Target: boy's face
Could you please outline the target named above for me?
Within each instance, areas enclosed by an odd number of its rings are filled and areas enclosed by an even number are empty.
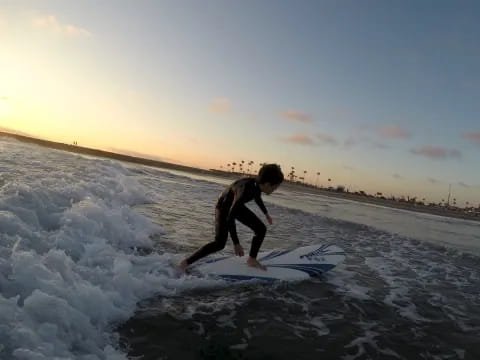
[[[281,184],[275,184],[275,185],[268,183],[264,183],[266,184],[262,184],[263,189],[262,190],[265,194],[269,195],[273,193],[279,186]]]

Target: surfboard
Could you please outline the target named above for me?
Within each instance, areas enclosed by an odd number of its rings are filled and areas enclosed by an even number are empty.
[[[267,266],[266,271],[248,266],[246,262],[247,257],[228,256],[218,257],[208,257],[197,262],[191,269],[192,273],[196,273],[205,276],[212,276],[221,278],[232,282],[257,280],[272,281],[284,280],[285,281],[298,281],[318,276],[332,269],[346,258],[344,250],[333,244],[324,244],[322,245],[313,245],[287,250],[275,250],[259,253],[257,259],[263,264]]]

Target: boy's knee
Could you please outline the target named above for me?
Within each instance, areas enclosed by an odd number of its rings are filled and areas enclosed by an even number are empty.
[[[223,240],[225,239],[218,238],[216,240],[215,238],[214,247],[215,251],[219,251],[224,249],[226,245],[226,241]]]
[[[256,234],[258,237],[262,237],[262,238],[266,235],[267,229],[265,225],[263,224],[261,224],[261,226],[260,224],[256,230]]]

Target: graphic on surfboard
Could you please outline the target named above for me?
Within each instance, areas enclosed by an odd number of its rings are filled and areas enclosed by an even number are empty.
[[[261,263],[267,266],[267,271],[251,267],[246,264],[246,257],[229,256],[219,257],[209,257],[201,260],[192,267],[192,271],[204,275],[219,277],[226,280],[233,281],[240,281],[259,280],[272,281],[281,280],[290,281],[303,280],[313,276],[318,276],[332,269],[346,258],[344,250],[337,246],[332,244],[326,244],[324,245],[313,245],[287,250],[274,250],[260,253],[257,258]]]

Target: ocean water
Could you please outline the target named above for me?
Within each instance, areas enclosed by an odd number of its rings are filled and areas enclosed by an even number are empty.
[[[346,261],[322,277],[295,283],[229,285],[223,281],[192,276],[179,277],[170,264],[213,238],[214,203],[227,181],[66,153],[0,138],[0,359],[347,359],[480,359],[480,223],[409,212],[280,189],[264,199],[274,220],[267,233],[262,250],[288,248],[333,241],[347,252]],[[252,236],[249,230],[239,225],[239,237],[247,250]],[[232,253],[230,242],[223,252]]]

